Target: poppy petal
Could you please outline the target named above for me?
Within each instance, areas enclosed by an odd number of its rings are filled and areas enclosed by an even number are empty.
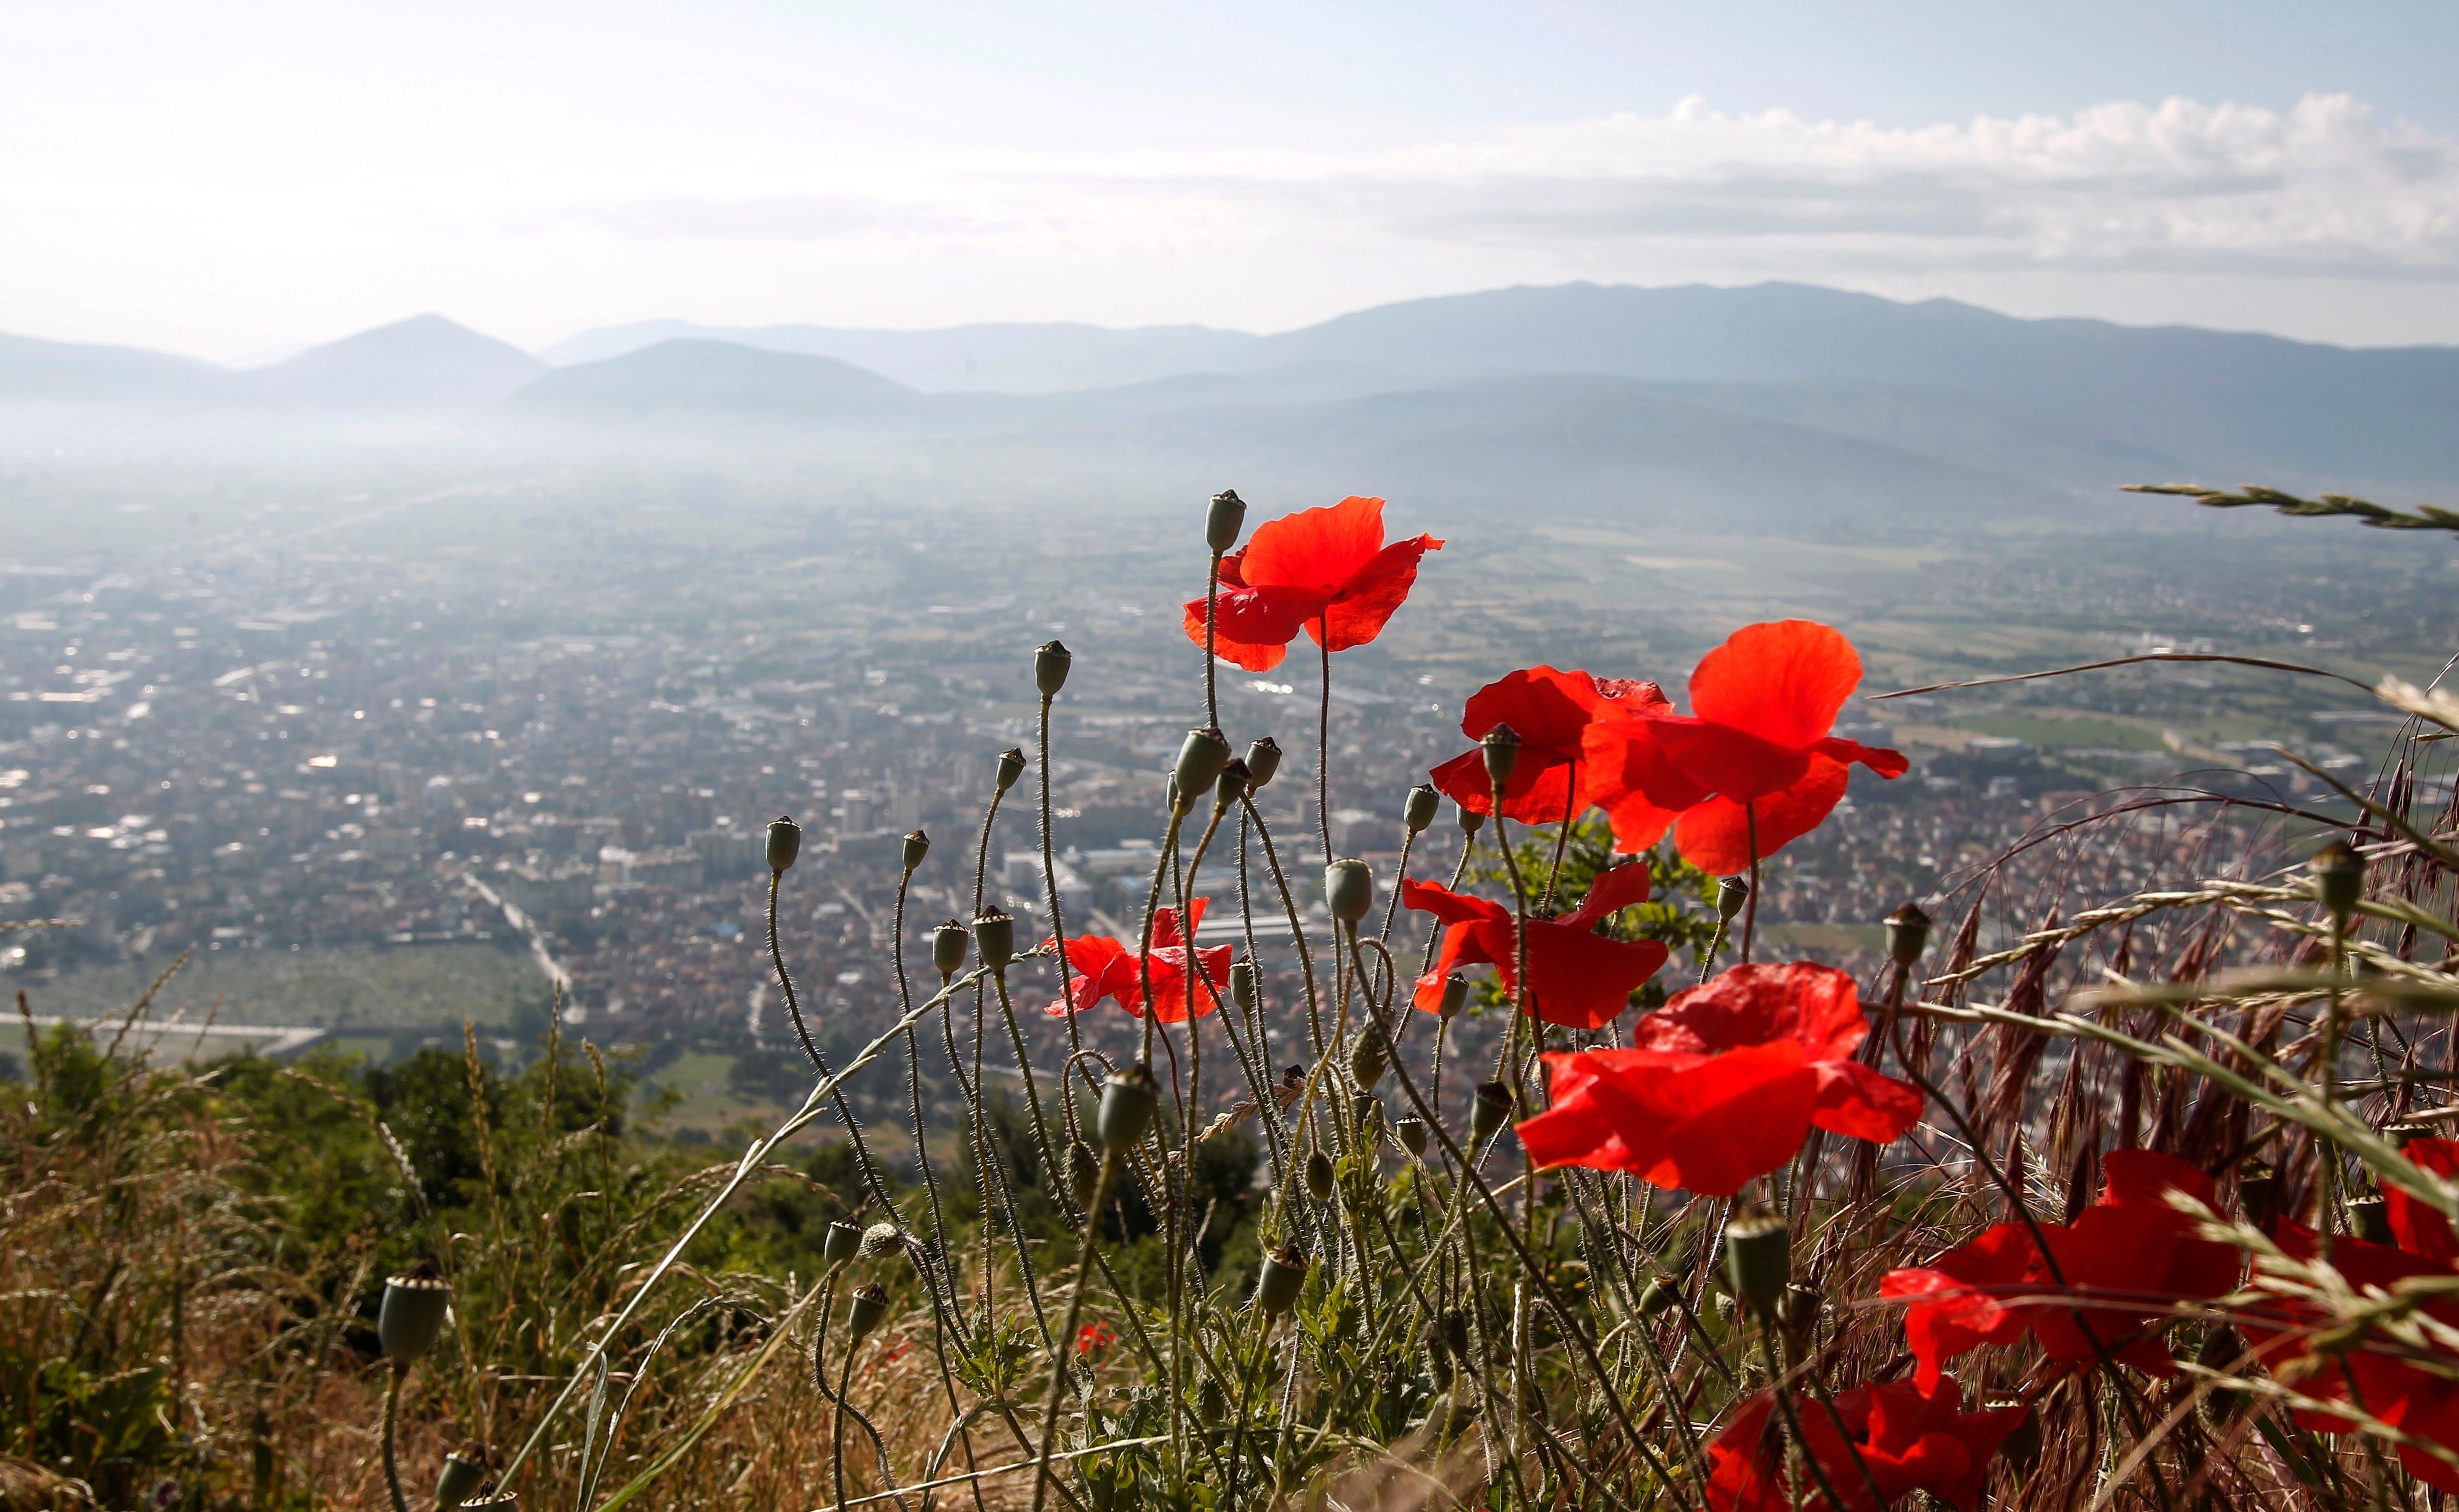
[[[1756,801],[1749,808],[1727,798],[1712,798],[1682,812],[1675,825],[1676,845],[1685,858],[1712,873],[1727,875],[1748,872],[1752,863],[1754,831],[1759,860],[1775,854],[1786,844],[1817,828],[1842,799],[1848,786],[1849,768],[1831,758],[1813,752],[1802,779],[1783,791]]]
[[[1278,587],[1251,587],[1222,593],[1218,599],[1214,654],[1250,672],[1270,671],[1284,659],[1287,647],[1310,620],[1323,612],[1325,595]],[[1206,641],[1205,599],[1197,598],[1184,605],[1184,626],[1192,643],[1201,646]]]
[[[1253,587],[1270,586],[1312,590],[1327,601],[1383,548],[1382,498],[1352,495],[1332,506],[1307,509],[1275,518],[1254,529],[1242,555],[1241,570],[1245,582]]]
[[[1816,1127],[1885,1145],[1902,1136],[1919,1119],[1924,1099],[1917,1088],[1852,1060],[1819,1062],[1820,1082],[1813,1121]]]
[[[2447,1265],[2459,1261],[2459,1236],[2455,1236],[2449,1220],[2395,1185],[2385,1184],[2384,1192],[2387,1218],[2400,1250]],[[2418,1167],[2440,1176],[2459,1175],[2459,1140],[2422,1138],[2410,1141],[2401,1153]]]
[[[1523,753],[1503,789],[1503,815],[1519,823],[1552,825],[1575,816],[1581,807],[1577,767],[1570,764],[1550,765]],[[1492,786],[1480,750],[1473,749],[1435,766],[1429,776],[1432,785],[1464,809],[1476,813],[1492,813]]]
[[[1670,951],[1656,940],[1620,941],[1554,921],[1532,922],[1529,932],[1530,1012],[1545,1022],[1583,1029],[1600,1028],[1620,1016],[1629,1006],[1629,996],[1665,964]],[[1512,970],[1508,959],[1497,962],[1507,991],[1512,990]]]
[[[1583,754],[1583,738],[1596,710],[1608,701],[1595,680],[1584,670],[1562,671],[1545,664],[1510,672],[1471,695],[1464,704],[1461,729],[1472,740],[1481,740],[1498,724],[1508,724],[1521,740],[1523,760],[1537,752],[1549,762],[1576,760]]]
[[[1806,620],[1788,620],[1746,625],[1702,660],[1691,678],[1689,695],[1694,715],[1783,746],[1803,748],[1827,736],[1842,704],[1861,681],[1862,666],[1851,643],[1832,626]]]
[[[1651,719],[1599,715],[1583,735],[1583,805],[1606,808],[1620,850],[1636,854],[1654,846],[1680,812],[1705,800],[1709,792],[1681,774],[1655,741]],[[1639,707],[1665,706],[1660,692],[1652,702],[1642,697]]]
[[[1329,629],[1329,651],[1338,652],[1373,641],[1405,600],[1417,578],[1420,559],[1426,551],[1441,549],[1442,540],[1421,534],[1381,549],[1350,577],[1330,602],[1320,623],[1309,623],[1308,632],[1320,640],[1322,631]]]
[[[1695,718],[1662,716],[1652,719],[1656,742],[1675,769],[1704,789],[1736,802],[1755,802],[1790,787],[1800,780],[1814,756],[1808,746],[1797,746],[1776,744],[1738,727]]]
[[[1910,769],[1909,761],[1900,752],[1889,748],[1865,746],[1852,741],[1830,736],[1816,743],[1814,749],[1830,758],[1849,765],[1858,762],[1882,777],[1891,780],[1901,776]]]
[[[1748,964],[1732,967],[1703,984],[1681,990],[1663,1007],[1635,1022],[1631,1039],[1635,1047],[1658,1051],[1707,1053],[1787,1039],[1801,1047],[1806,1060],[1820,1061],[1849,1057],[1866,1034],[1866,1019],[1859,1005],[1857,989],[1850,975],[1811,961],[1778,965]]]
[[[1586,929],[1593,928],[1614,913],[1649,899],[1651,883],[1650,869],[1644,862],[1611,869],[1597,874],[1579,908],[1559,921],[1565,925]]]

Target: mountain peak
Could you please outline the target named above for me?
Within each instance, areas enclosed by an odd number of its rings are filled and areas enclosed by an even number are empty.
[[[434,313],[423,313],[304,351],[286,360],[242,376],[249,395],[261,400],[347,410],[475,410],[495,402],[547,370],[547,365],[526,352]]]

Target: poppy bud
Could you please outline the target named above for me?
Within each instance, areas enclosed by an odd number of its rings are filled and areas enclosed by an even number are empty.
[[[851,1294],[847,1316],[847,1326],[850,1343],[859,1343],[884,1320],[889,1308],[890,1294],[884,1286],[874,1282],[855,1290]]]
[[[1149,1067],[1139,1061],[1106,1079],[1096,1119],[1098,1136],[1105,1152],[1123,1156],[1141,1140],[1158,1104],[1159,1085]]]
[[[1230,1402],[1227,1391],[1216,1377],[1208,1376],[1199,1386],[1198,1409],[1202,1419],[1208,1423],[1218,1424],[1228,1417]]]
[[[1234,758],[1225,765],[1215,785],[1215,799],[1216,810],[1226,810],[1246,796],[1250,787],[1249,771],[1244,763]]]
[[[968,933],[960,922],[952,918],[934,929],[932,943],[932,965],[945,977],[952,976],[962,967],[967,951]]]
[[[380,1306],[378,1331],[383,1353],[398,1369],[407,1369],[430,1352],[441,1333],[450,1305],[451,1292],[447,1282],[425,1273],[390,1276],[386,1283]]]
[[[1233,963],[1230,969],[1230,985],[1232,1001],[1242,1011],[1254,1009],[1259,999],[1257,970],[1251,960],[1240,960]]]
[[[1797,1351],[1804,1346],[1814,1332],[1821,1305],[1820,1295],[1817,1289],[1796,1283],[1787,1285],[1777,1301],[1776,1317],[1788,1341]]]
[[[1211,789],[1231,754],[1228,742],[1216,727],[1189,730],[1182,745],[1172,774],[1176,781],[1177,798],[1172,808],[1182,809],[1190,806],[1195,795]]]
[[[1438,1015],[1444,1021],[1456,1018],[1465,1005],[1470,984],[1462,974],[1455,972],[1446,976]]]
[[[1078,1208],[1089,1207],[1096,1195],[1099,1180],[1099,1160],[1091,1146],[1079,1138],[1071,1142],[1068,1158],[1068,1183],[1070,1192]]]
[[[902,842],[901,863],[903,872],[909,875],[919,868],[927,857],[931,841],[924,830],[917,829],[904,836]]]
[[[1037,647],[1034,658],[1034,677],[1039,693],[1045,699],[1051,698],[1061,691],[1066,682],[1072,663],[1072,654],[1061,641],[1054,640]]]
[[[859,1252],[862,1258],[874,1258],[902,1249],[903,1234],[893,1222],[883,1221],[872,1225],[862,1232]]]
[[[1285,1313],[1294,1306],[1301,1292],[1310,1262],[1309,1257],[1293,1242],[1268,1251],[1259,1269],[1254,1300],[1259,1310],[1268,1317]]]
[[[1349,1059],[1349,1069],[1359,1092],[1371,1091],[1391,1064],[1389,1040],[1379,1025],[1370,1023],[1361,1030],[1353,1043]]]
[[[1719,882],[1716,904],[1719,920],[1728,923],[1742,912],[1750,893],[1749,884],[1742,876],[1727,876]]]
[[[973,926],[977,953],[983,965],[1001,976],[1014,956],[1014,919],[1004,912],[994,910],[977,915]]]
[[[1011,788],[1026,770],[1026,759],[1020,747],[1012,747],[998,755],[995,772],[996,790],[1003,794]]]
[[[822,1255],[825,1263],[832,1265],[851,1261],[859,1253],[864,1238],[863,1231],[853,1224],[838,1221],[828,1224],[824,1235]]]
[[[1932,919],[1912,902],[1906,902],[1883,919],[1886,946],[1890,958],[1900,967],[1908,971],[1919,959],[1925,950],[1932,923]]]
[[[767,826],[766,840],[767,862],[772,873],[781,873],[793,866],[798,856],[802,830],[789,816],[782,816]]]
[[[1471,1121],[1471,1153],[1499,1132],[1514,1112],[1516,1101],[1510,1088],[1499,1080],[1479,1082],[1474,1089]]]
[[[1352,1096],[1352,1115],[1362,1144],[1372,1147],[1380,1129],[1382,1108],[1379,1101],[1370,1093],[1358,1092]]]
[[[1210,551],[1216,555],[1226,554],[1235,546],[1242,530],[1248,506],[1233,490],[1226,490],[1212,496],[1207,514],[1206,537]]]
[[[2365,876],[2365,862],[2344,839],[2334,839],[2316,852],[2309,862],[2317,897],[2336,919],[2344,922],[2363,899]]]
[[[1371,870],[1363,859],[1342,858],[1332,862],[1325,870],[1325,897],[1334,918],[1352,925],[1361,920],[1373,910],[1374,883]]]
[[[1675,1306],[1680,1300],[1680,1289],[1678,1284],[1663,1276],[1654,1276],[1642,1289],[1638,1301],[1638,1308],[1643,1315],[1652,1316]]]
[[[1726,1251],[1728,1284],[1734,1295],[1758,1316],[1773,1317],[1789,1280],[1789,1227],[1781,1216],[1764,1208],[1754,1208],[1743,1210],[1726,1226]]]
[[[1282,757],[1282,750],[1272,737],[1266,736],[1251,742],[1244,760],[1249,772],[1250,792],[1263,788],[1275,775]]]
[[[1324,1150],[1317,1148],[1311,1153],[1303,1167],[1304,1182],[1309,1192],[1318,1203],[1331,1201],[1335,1188],[1335,1172],[1333,1161]]]
[[[1474,837],[1482,829],[1484,814],[1464,805],[1456,805],[1456,818],[1460,828],[1466,836]]]
[[[1421,1120],[1412,1117],[1395,1121],[1394,1131],[1401,1146],[1413,1157],[1422,1157],[1428,1147],[1429,1138],[1427,1126]]]
[[[434,1501],[437,1509],[457,1509],[477,1494],[485,1474],[483,1451],[456,1450],[448,1455],[437,1482]]]
[[[1435,1329],[1446,1352],[1457,1358],[1467,1358],[1470,1343],[1469,1322],[1466,1313],[1459,1308],[1449,1308],[1442,1311],[1436,1321]]]
[[[1498,724],[1482,738],[1481,746],[1484,768],[1491,786],[1500,788],[1506,787],[1516,766],[1521,746],[1520,736],[1506,724]]]
[[[1409,789],[1404,804],[1404,825],[1407,832],[1413,835],[1422,832],[1432,825],[1439,813],[1441,794],[1429,784],[1419,784]]]
[[[2366,1242],[2381,1245],[2390,1245],[2395,1242],[2388,1219],[2385,1200],[2379,1194],[2370,1193],[2347,1198],[2343,1205],[2348,1230]]]
[[[1452,1358],[1443,1346],[1438,1327],[1430,1323],[1422,1333],[1422,1341],[1428,1364],[1429,1378],[1438,1393],[1448,1390],[1456,1376]]]

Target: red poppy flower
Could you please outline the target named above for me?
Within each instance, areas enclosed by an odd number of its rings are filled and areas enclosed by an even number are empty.
[[[1143,976],[1134,948],[1111,936],[1082,935],[1067,941],[1066,956],[1075,972],[1070,998],[1052,1003],[1046,1011],[1055,1017],[1088,1010],[1106,998],[1115,999],[1130,1016],[1143,1017]],[[1188,993],[1187,951],[1182,938],[1176,908],[1163,907],[1154,915],[1148,971],[1159,1021],[1179,1022],[1187,1020]],[[1228,976],[1232,946],[1197,950],[1198,966],[1195,1015],[1202,1018],[1219,1006],[1218,989]],[[1190,901],[1189,911],[1198,928],[1208,900],[1200,896]],[[1055,944],[1055,938],[1044,938],[1043,949]]]
[[[2362,1339],[2328,1354],[2316,1348],[2315,1332],[2333,1326],[2326,1311],[2299,1299],[2280,1299],[2238,1321],[2266,1367],[2311,1398],[2360,1403],[2366,1413],[2417,1438],[2459,1452],[2459,1384],[2392,1351]],[[2448,1277],[2459,1265],[2459,1244],[2447,1218],[2399,1188],[2389,1186],[2384,1194],[2395,1246],[2381,1246],[2344,1235],[2333,1238],[2329,1262],[2357,1292],[2386,1291],[2413,1277]],[[2459,1141],[2419,1138],[2402,1151],[2412,1164],[2438,1176],[2459,1176]],[[2445,1492],[2459,1492],[2459,1469],[2422,1449],[2402,1445],[2399,1459],[2409,1474]],[[2311,1263],[2321,1252],[2314,1231],[2283,1221],[2272,1236],[2289,1257]],[[2301,1427],[2330,1434],[2356,1431],[2355,1422],[2323,1412],[2301,1411],[2295,1415]],[[2459,1328],[2459,1303],[2430,1298],[2419,1304],[2420,1312],[2447,1327]],[[2459,1361],[2443,1354],[2436,1363],[2446,1372],[2459,1367]]]
[[[1097,1321],[1082,1325],[1078,1331],[1076,1352],[1080,1356],[1095,1354],[1103,1352],[1116,1341],[1117,1334],[1106,1322]]]
[[[1590,792],[1609,811],[1619,848],[1634,851],[1653,845],[1671,824],[1683,856],[1713,873],[1738,873],[1822,822],[1845,792],[1850,765],[1858,762],[1890,780],[1910,766],[1900,752],[1860,746],[1827,733],[1862,674],[1852,645],[1832,627],[1805,620],[1747,625],[1704,658],[1690,679],[1691,716],[1636,704],[1622,718],[1597,721],[1585,736]]]
[[[1440,549],[1444,542],[1426,534],[1384,545],[1381,498],[1352,496],[1332,507],[1300,511],[1258,526],[1244,548],[1223,556],[1214,649],[1220,657],[1249,671],[1263,672],[1280,664],[1289,644],[1302,629],[1335,652],[1372,641],[1408,596],[1424,552]],[[1197,646],[1206,643],[1206,598],[1185,604],[1186,630]]]
[[[2175,1368],[2156,1328],[2171,1303],[2211,1299],[2236,1289],[2241,1265],[2235,1248],[2194,1238],[2194,1221],[2168,1204],[2169,1193],[2182,1192],[2208,1206],[2216,1200],[2211,1177],[2172,1156],[2145,1150],[2119,1150],[2103,1157],[2103,1194],[2070,1225],[2038,1225],[2055,1262],[2054,1275],[2024,1224],[2003,1224],[1924,1267],[1895,1270],[1881,1279],[1881,1296],[1913,1303],[1906,1314],[1907,1338],[1923,1383],[1937,1379],[1944,1361],[1984,1343],[2010,1344],[2028,1328],[2050,1361],[2084,1367],[2106,1355],[2159,1377]]]
[[[1860,1063],[1854,1056],[1868,1028],[1851,976],[1833,968],[1798,961],[1781,966],[1737,965],[1633,1022],[1634,1047],[1548,1055],[1552,1101],[1547,1110],[1517,1125],[1523,1144],[1535,1164],[1629,1171],[1656,1186],[1725,1197],[1792,1158],[1813,1126],[1882,1144],[1900,1137],[1918,1119],[1923,1101],[1918,1090]]]
[[[1874,1512],[1918,1489],[1962,1509],[1976,1506],[1989,1462],[2029,1409],[2019,1405],[1968,1413],[1960,1412],[1961,1391],[1952,1377],[1942,1377],[1929,1392],[1902,1381],[1852,1387],[1835,1396],[1833,1418],[1822,1404],[1803,1399],[1797,1406],[1805,1447],[1849,1512]],[[1783,1464],[1782,1437],[1770,1393],[1751,1397],[1709,1448],[1708,1503],[1713,1512],[1794,1512]],[[1832,1512],[1832,1505],[1805,1475],[1805,1512]]]
[[[1664,965],[1670,952],[1660,941],[1618,941],[1593,932],[1610,914],[1648,898],[1650,886],[1649,867],[1637,863],[1599,873],[1577,911],[1558,918],[1528,920],[1529,1012],[1544,1021],[1577,1028],[1599,1028],[1623,1013],[1630,993]],[[1494,963],[1506,994],[1516,993],[1515,910],[1509,906],[1460,893],[1437,883],[1403,880],[1401,897],[1407,908],[1433,914],[1446,924],[1441,951],[1430,971],[1417,979],[1414,1002],[1421,1011],[1440,1011],[1446,976],[1463,964]]]
[[[1541,666],[1511,672],[1470,696],[1464,708],[1461,729],[1472,740],[1481,740],[1499,724],[1508,724],[1521,741],[1520,752],[1503,797],[1504,816],[1527,824],[1558,824],[1588,806],[1580,778],[1585,731],[1603,711],[1660,707],[1670,714],[1671,706],[1654,682],[1595,679],[1588,672]],[[1490,813],[1493,792],[1480,750],[1474,749],[1433,768],[1431,784],[1471,812]]]

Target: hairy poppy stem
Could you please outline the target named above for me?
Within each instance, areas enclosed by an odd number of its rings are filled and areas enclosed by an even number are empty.
[[[1751,964],[1755,939],[1755,915],[1761,884],[1761,861],[1756,828],[1755,803],[1746,803],[1745,808],[1747,836],[1750,854],[1749,890],[1744,908],[1744,926],[1741,955],[1743,964]]]
[[[388,1490],[394,1512],[410,1512],[400,1480],[396,1457],[396,1421],[399,1394],[409,1369],[407,1365],[395,1362],[389,1374],[382,1423],[382,1452]]]
[[[1116,1151],[1104,1151],[1089,1210],[1092,1216],[1085,1228],[1069,1307],[1055,1355],[1051,1391],[1046,1409],[1037,1466],[1033,1512],[1040,1512],[1046,1502],[1058,1418],[1066,1391],[1076,1332],[1080,1326],[1087,1275],[1098,1242],[1101,1214],[1119,1171],[1120,1158]]]
[[[1211,553],[1208,585],[1206,619],[1205,672],[1206,727],[1219,728],[1216,684],[1217,665],[1217,632],[1216,621],[1223,552],[1217,549]]]
[[[1328,861],[1334,856],[1329,835],[1328,794],[1328,742],[1331,681],[1328,613],[1317,620],[1321,680],[1319,704],[1317,762],[1316,766],[1318,828],[1324,857]]]
[[[1056,941],[1061,1003],[1072,1002],[1072,966],[1066,952],[1066,936],[1055,875],[1050,748],[1050,728],[1054,693],[1040,694],[1038,724],[1039,789],[1038,820],[1051,937]],[[1073,1013],[1064,1016],[1071,1057],[1082,1049],[1081,1032]]]

